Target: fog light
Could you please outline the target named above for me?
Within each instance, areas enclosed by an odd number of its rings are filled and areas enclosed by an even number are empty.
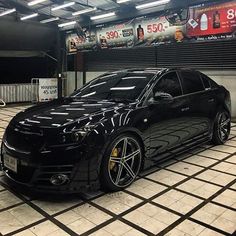
[[[54,185],[58,185],[56,186],[62,185],[68,182],[69,182],[69,177],[67,175],[61,174],[55,174],[57,175],[53,175],[50,179],[50,182]]]

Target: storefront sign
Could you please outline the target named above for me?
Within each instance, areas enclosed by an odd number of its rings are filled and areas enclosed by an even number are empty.
[[[57,99],[58,95],[58,88],[57,79],[55,78],[40,78],[39,81],[39,102],[43,102],[48,101],[55,99]]]

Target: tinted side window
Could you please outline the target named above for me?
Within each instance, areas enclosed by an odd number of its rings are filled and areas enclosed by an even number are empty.
[[[157,92],[162,92],[167,93],[173,96],[174,97],[181,96],[182,94],[181,86],[176,72],[171,72],[165,75],[158,81],[153,90],[154,94]]]
[[[208,77],[205,75],[201,73],[202,74],[200,74],[204,85],[205,89],[210,89],[211,87],[210,81]]]
[[[197,73],[190,71],[183,71],[181,72],[183,84],[184,95],[185,94],[193,93],[201,91],[205,89],[203,85],[202,81],[198,73]]]

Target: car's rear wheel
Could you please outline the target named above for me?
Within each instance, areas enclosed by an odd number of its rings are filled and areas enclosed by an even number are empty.
[[[212,141],[214,145],[215,144],[217,145],[224,144],[228,139],[230,134],[231,124],[231,118],[230,114],[226,111],[222,111],[218,113],[216,119],[214,126]]]
[[[133,183],[139,173],[142,162],[142,151],[141,146],[138,140],[135,136],[127,134],[128,135],[121,135],[114,140],[109,146],[103,158],[101,165],[101,183],[102,187],[106,190],[117,191],[121,190]]]

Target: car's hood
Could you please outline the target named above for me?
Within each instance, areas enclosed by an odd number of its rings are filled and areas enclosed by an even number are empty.
[[[47,103],[32,107],[20,113],[12,120],[11,124],[44,128],[50,128],[63,127],[72,124],[76,123],[77,127],[96,123],[96,122],[110,118],[115,115],[129,111],[130,104],[119,103],[104,101],[78,100],[68,98],[66,99],[57,100]]]

